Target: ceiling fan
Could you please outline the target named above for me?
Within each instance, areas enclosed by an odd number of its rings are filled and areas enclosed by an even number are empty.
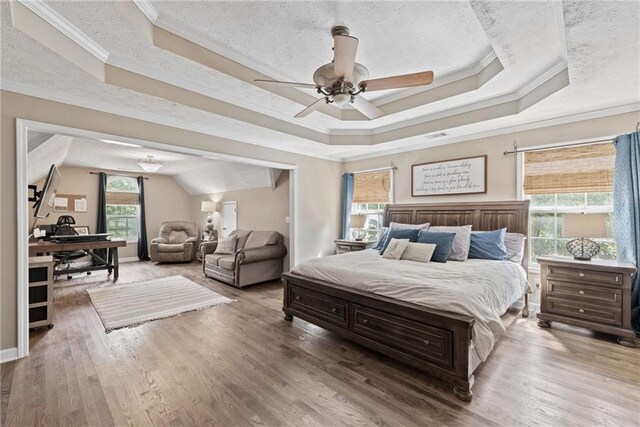
[[[358,43],[358,39],[349,35],[349,29],[345,26],[333,26],[331,31],[334,41],[334,60],[330,63],[323,65],[314,72],[313,77],[315,84],[258,79],[254,82],[305,88],[314,88],[324,96],[294,116],[298,118],[305,117],[325,103],[327,104],[334,103],[338,105],[350,103],[371,120],[383,115],[382,111],[369,101],[358,95],[366,91],[383,90],[419,86],[431,84],[433,80],[433,71],[428,71],[369,80],[369,70],[363,65],[355,62]]]

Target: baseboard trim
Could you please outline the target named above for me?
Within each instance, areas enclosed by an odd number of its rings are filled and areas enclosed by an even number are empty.
[[[10,362],[11,361],[18,359],[18,351],[17,347],[12,347],[14,348],[3,349],[5,350],[0,350],[0,363]]]
[[[121,263],[134,262],[138,262],[139,260],[139,258],[137,257],[126,257],[124,258],[120,258],[119,261]]]

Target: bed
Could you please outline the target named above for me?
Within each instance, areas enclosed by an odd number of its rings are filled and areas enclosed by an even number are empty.
[[[527,255],[526,245],[522,266],[506,261],[469,260],[463,263],[451,261],[445,264],[430,263],[423,265],[409,261],[383,260],[372,250],[311,260],[301,264],[284,276],[284,295],[283,310],[287,321],[296,316],[423,371],[452,385],[455,396],[464,401],[471,401],[475,370],[488,355],[504,330],[494,312],[524,298],[523,316],[528,316],[528,293],[531,289],[526,281]],[[384,225],[393,222],[411,224],[429,223],[434,226],[473,225],[473,231],[487,231],[505,227],[510,232],[528,235],[528,201],[475,203],[387,205],[384,215]],[[496,301],[491,313],[481,306],[477,307],[469,303],[475,298],[483,298],[482,288],[488,292],[492,283],[500,275],[513,277],[515,284]],[[424,298],[423,286],[432,294],[437,291],[439,298]],[[457,285],[464,293],[449,292],[447,283]]]

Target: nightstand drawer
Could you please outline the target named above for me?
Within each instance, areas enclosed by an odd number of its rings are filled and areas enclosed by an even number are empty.
[[[620,326],[622,322],[622,314],[620,309],[612,307],[591,305],[580,302],[567,299],[547,297],[547,311],[550,313],[577,318],[600,323],[604,323],[612,325]]]
[[[622,274],[614,272],[599,271],[575,268],[554,266],[547,266],[547,278],[551,280],[568,280],[582,282],[590,282],[598,284],[602,284],[623,285],[623,278]]]
[[[621,289],[584,285],[570,282],[566,282],[547,280],[547,296],[559,299],[567,299],[576,302],[590,302],[594,304],[604,304],[620,308],[622,303],[622,293]]]

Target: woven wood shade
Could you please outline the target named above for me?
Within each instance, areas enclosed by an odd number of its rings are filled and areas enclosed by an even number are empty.
[[[390,179],[390,170],[383,170],[385,171],[380,171],[354,174],[354,184],[353,203],[389,203]]]
[[[139,194],[134,192],[128,192],[106,191],[106,203],[112,205],[139,205]]]
[[[530,152],[525,152],[524,187],[524,193],[531,194],[575,193],[586,192],[609,192],[613,190],[613,178],[615,155],[615,149],[613,143],[603,143]]]

